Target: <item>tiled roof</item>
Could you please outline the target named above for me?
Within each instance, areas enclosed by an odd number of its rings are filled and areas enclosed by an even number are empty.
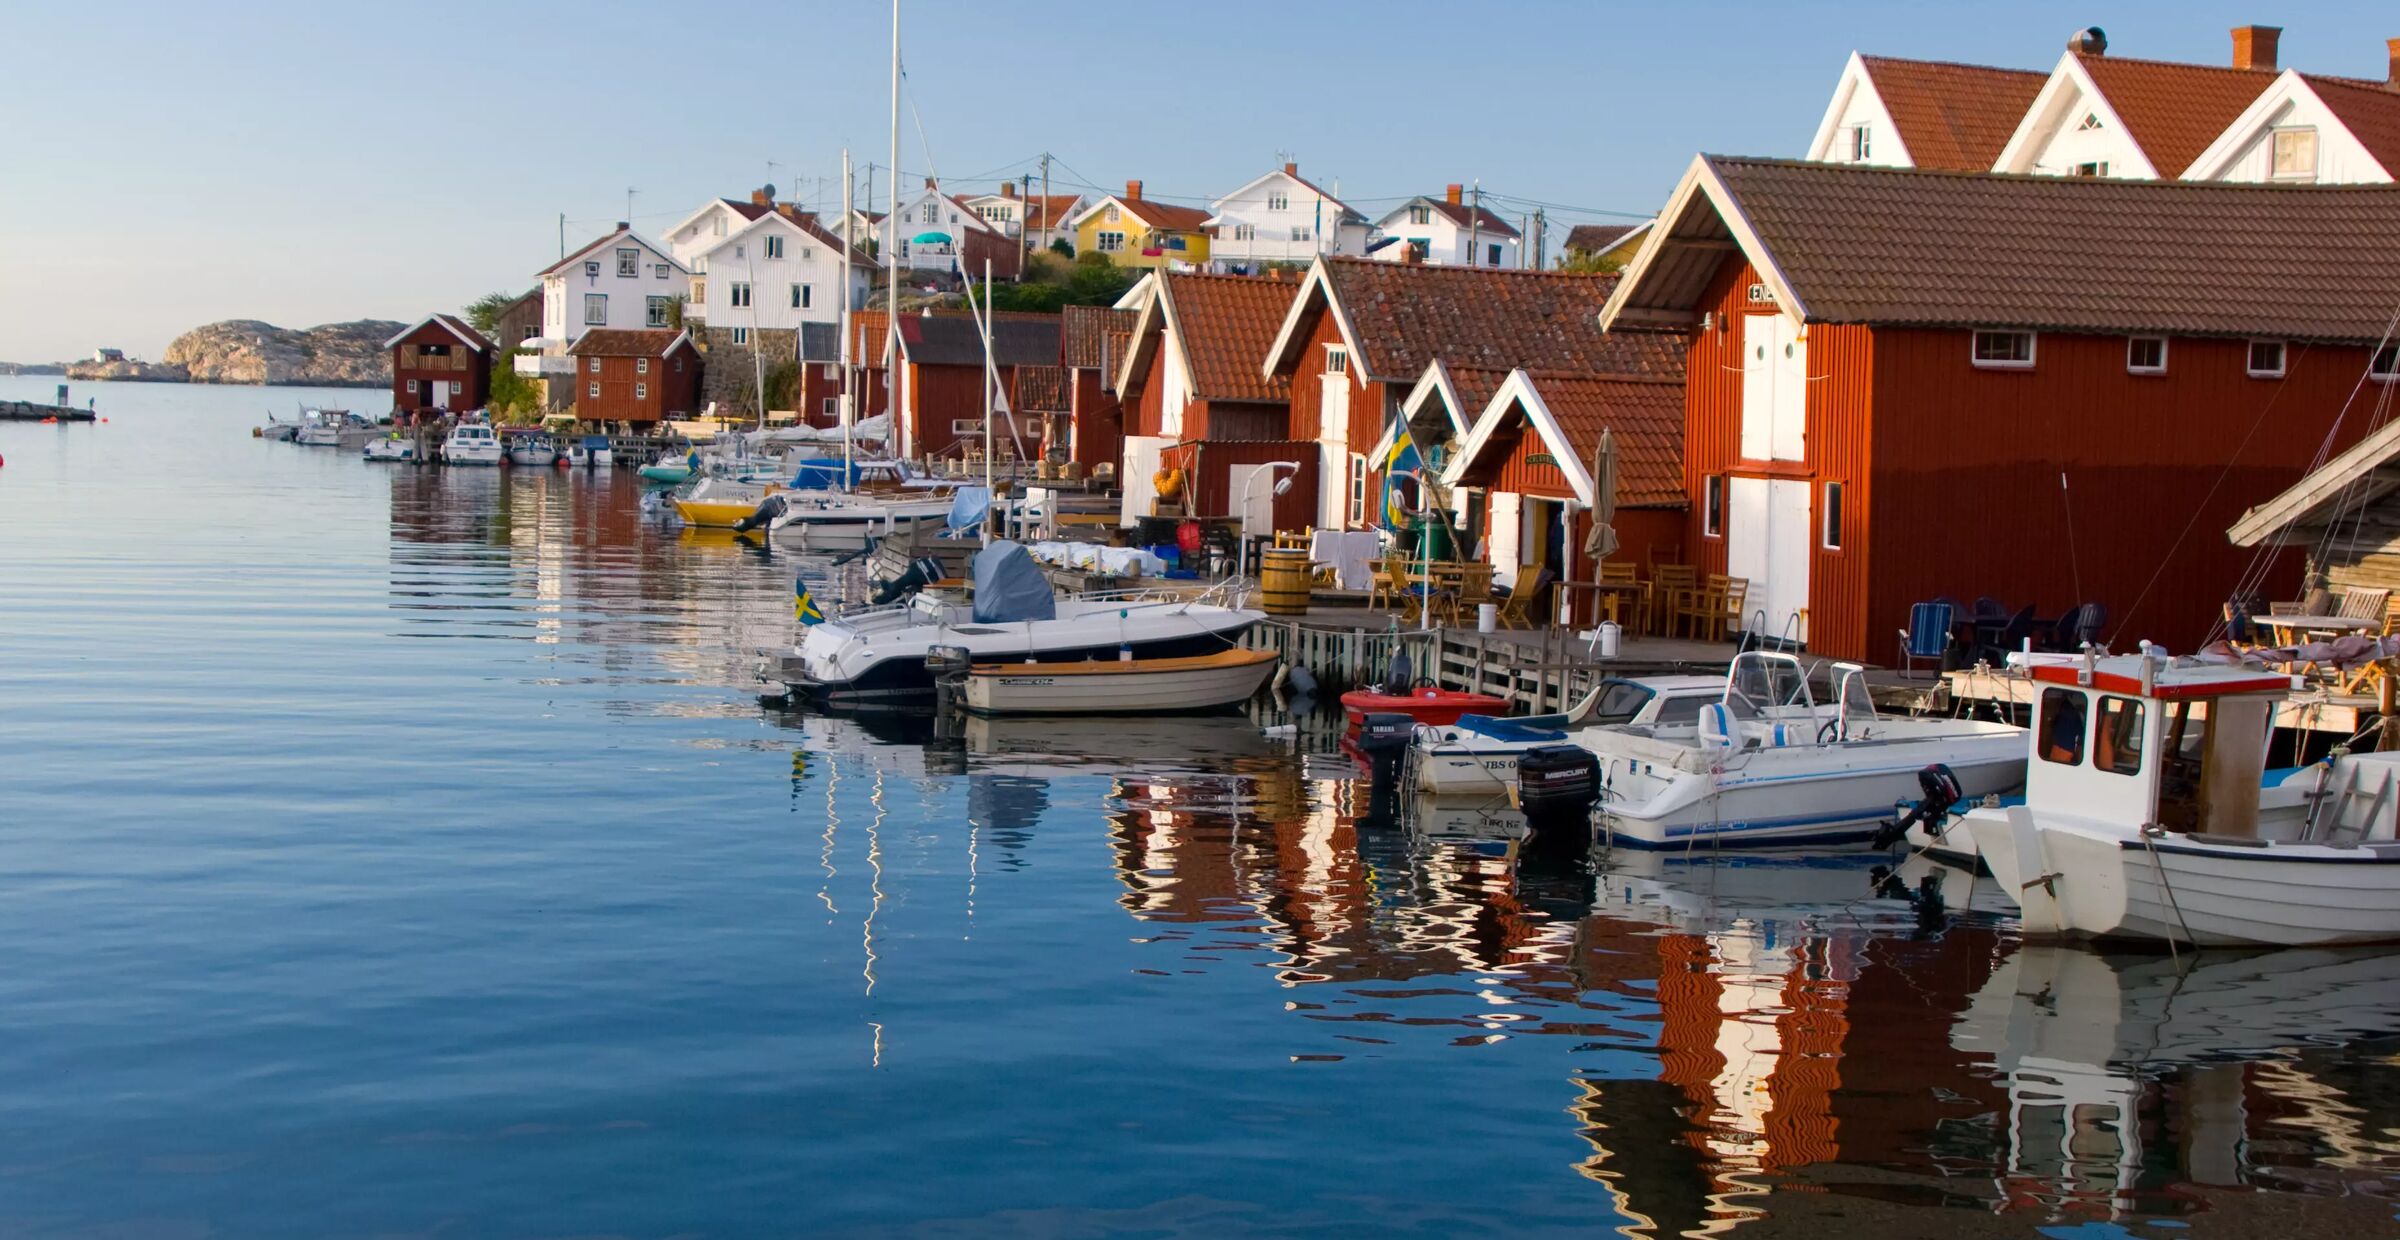
[[[739,214],[746,220],[754,221],[767,213],[772,208],[750,201],[738,200],[730,198],[720,198],[722,203]]]
[[[885,367],[886,344],[888,329],[888,316],[885,310],[861,308],[852,312],[851,325],[853,356],[854,363],[866,368],[880,370]]]
[[[1113,394],[1117,392],[1116,378],[1119,362],[1132,347],[1133,327],[1130,322],[1123,326],[1113,326],[1106,330],[1103,361],[1100,371],[1102,389]]]
[[[2380,340],[2400,299],[2400,187],[2237,185],[1932,172],[1707,156],[1707,160],[1813,321],[1943,326],[2005,326],[2103,333],[2145,331],[2224,336],[2268,335],[2327,341]],[[1698,237],[1690,211],[1670,238]],[[1647,287],[1632,302],[1654,306]]]
[[[1617,455],[1617,501],[1620,506],[1680,505],[1688,502],[1684,483],[1685,391],[1681,379],[1633,378],[1618,376],[1530,374],[1533,387],[1565,432],[1579,462],[1589,470],[1604,429],[1612,431]]]
[[[808,321],[801,323],[795,337],[796,359],[805,362],[836,362],[840,360],[841,333],[838,323]]]
[[[595,328],[585,332],[567,351],[573,355],[659,357],[666,354],[683,333],[665,329],[615,329]]]
[[[907,360],[913,364],[983,366],[984,355],[983,341],[972,317],[965,314],[903,315],[900,320],[900,335]],[[993,322],[993,359],[999,366],[1058,365],[1060,357],[1059,317],[1055,315],[1013,315],[1002,312]]]
[[[2180,175],[2275,80],[2273,72],[2077,53],[2076,57],[2162,179]]]
[[[1064,223],[1064,217],[1072,213],[1081,199],[1080,195],[1066,194],[1041,195],[1035,194],[1025,199],[1025,226],[1028,230],[1039,231],[1049,226],[1046,221],[1054,219]]]
[[[1155,229],[1198,231],[1211,216],[1206,209],[1169,204],[1148,199],[1128,199],[1120,196],[1112,199],[1128,213]]]
[[[1288,376],[1264,377],[1260,364],[1271,347],[1297,290],[1298,281],[1237,276],[1166,274],[1162,287],[1191,372],[1192,396],[1197,399],[1283,403],[1291,398]]]
[[[1973,65],[1861,55],[1860,60],[1916,167],[1941,170],[1989,171],[2047,79],[2047,73]]]
[[[1054,365],[1026,365],[1016,369],[1013,407],[1021,411],[1036,413],[1064,413],[1069,407],[1065,368]]]
[[[1614,225],[1584,224],[1572,226],[1565,238],[1565,247],[1568,251],[1588,254],[1604,252],[1621,241],[1640,225]]]
[[[1461,203],[1451,203],[1444,198],[1421,196],[1410,205],[1427,205],[1450,220],[1456,227],[1473,228],[1482,233],[1503,237],[1519,237],[1518,230],[1487,208],[1477,208]],[[1479,216],[1480,224],[1473,223]]]
[[[1452,366],[1447,368],[1450,379],[1460,398],[1462,419],[1470,426],[1508,377],[1509,371],[1501,368],[1468,366]]]
[[[1114,362],[1122,354],[1109,352],[1107,338],[1110,333],[1122,334],[1131,331],[1137,312],[1102,306],[1069,305],[1061,309],[1062,352],[1064,365],[1078,369],[1090,368],[1112,370]]]
[[[2400,92],[2385,86],[2304,74],[2305,81],[2389,176],[2400,178]]]
[[[1351,258],[1323,259],[1327,281],[1356,333],[1370,379],[1412,384],[1435,359],[1462,366],[1681,376],[1684,351],[1679,337],[1635,331],[1601,332],[1597,315],[1616,285],[1616,275],[1584,275],[1526,270],[1402,264]]]

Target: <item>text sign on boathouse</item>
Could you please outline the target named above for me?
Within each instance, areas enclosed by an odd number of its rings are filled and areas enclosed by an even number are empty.
[[[1749,285],[1747,291],[1747,301],[1752,304],[1773,304],[1774,298],[1767,285],[1762,282],[1754,282]]]
[[[1526,459],[1527,465],[1542,466],[1556,466],[1557,462],[1554,454],[1546,452],[1529,453]]]

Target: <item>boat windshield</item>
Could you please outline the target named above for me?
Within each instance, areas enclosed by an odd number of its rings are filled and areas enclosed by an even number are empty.
[[[1605,725],[1626,723],[1635,718],[1655,695],[1655,691],[1649,687],[1633,681],[1611,679],[1604,683],[1592,715],[1593,722]]]
[[[1813,702],[1805,671],[1797,660],[1789,655],[1752,651],[1738,655],[1728,670],[1724,701],[1738,719],[1813,710]]]

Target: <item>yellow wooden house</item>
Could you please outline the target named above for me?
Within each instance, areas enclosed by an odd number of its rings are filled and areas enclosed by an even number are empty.
[[[1117,266],[1140,268],[1164,267],[1176,263],[1205,266],[1209,258],[1208,211],[1202,208],[1173,205],[1143,198],[1141,180],[1127,181],[1124,194],[1106,196],[1090,204],[1072,220],[1077,254],[1101,253]]]

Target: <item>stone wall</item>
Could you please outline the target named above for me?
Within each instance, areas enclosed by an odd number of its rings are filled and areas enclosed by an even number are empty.
[[[733,344],[733,329],[705,325],[694,332],[705,350],[701,399],[703,407],[714,401],[721,413],[755,416],[759,413],[757,395],[760,373],[771,375],[778,365],[791,362],[796,358],[796,331],[764,328],[750,333],[750,344],[739,346]]]

